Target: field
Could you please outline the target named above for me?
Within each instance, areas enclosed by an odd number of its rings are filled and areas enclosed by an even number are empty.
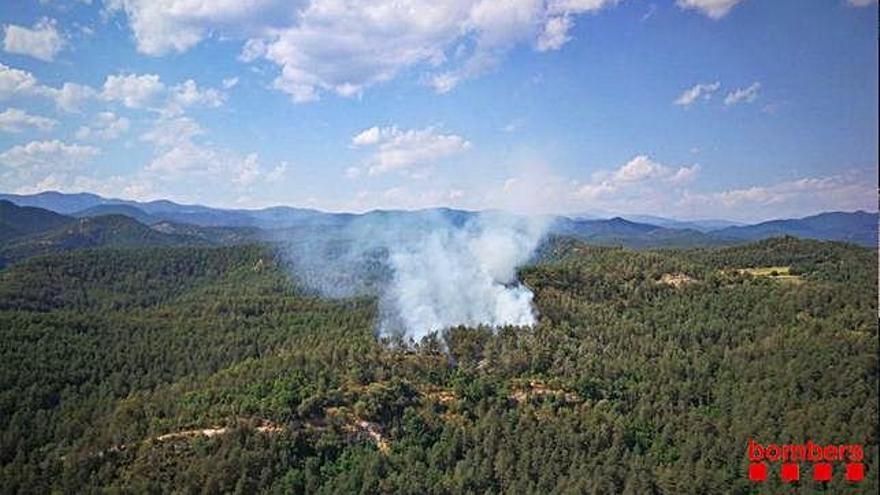
[[[738,270],[742,273],[746,273],[756,277],[767,277],[771,279],[781,281],[793,283],[801,283],[804,279],[799,275],[791,272],[791,266],[771,266],[767,267],[761,267],[745,268]]]
[[[31,258],[0,271],[0,483],[3,492],[58,492],[185,493],[225,491],[243,493],[758,493],[747,477],[746,441],[860,443],[866,446],[867,479],[858,486],[866,494],[877,490],[877,258],[874,250],[843,244],[781,238],[730,248],[640,251],[592,246],[559,237],[542,248],[540,260],[520,270],[520,278],[533,290],[540,321],[535,328],[455,328],[417,342],[374,335],[377,306],[372,299],[324,300],[302,291],[268,246],[107,248]],[[798,494],[824,490],[804,475]],[[763,493],[783,490],[775,478],[760,487]],[[826,489],[837,494],[846,487],[838,476]],[[801,283],[777,283],[796,276]]]

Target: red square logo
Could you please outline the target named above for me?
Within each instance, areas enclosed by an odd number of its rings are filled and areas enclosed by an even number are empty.
[[[861,481],[864,477],[864,465],[861,463],[848,463],[846,467],[846,480],[854,482]]]
[[[816,481],[831,481],[832,477],[832,465],[829,463],[815,463],[813,467],[813,479]]]
[[[795,463],[786,463],[782,464],[780,473],[781,477],[784,482],[793,482],[799,480],[799,465]]]
[[[762,463],[751,463],[749,466],[749,478],[751,481],[760,482],[765,481],[767,477],[767,468],[766,464]]]

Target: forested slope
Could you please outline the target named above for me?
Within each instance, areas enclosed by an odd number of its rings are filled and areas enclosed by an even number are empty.
[[[557,238],[542,250],[540,262],[520,270],[523,281],[534,290],[541,323],[532,329],[457,328],[416,343],[374,337],[375,305],[370,299],[327,301],[299,291],[267,246],[169,247],[88,250],[29,259],[0,271],[0,482],[4,492],[86,492],[103,487],[125,492],[430,493],[758,493],[746,476],[748,438],[781,443],[814,441],[865,444],[868,479],[858,485],[864,494],[877,491],[877,252],[848,245],[782,238],[726,249],[638,251],[595,247]],[[806,468],[798,493],[818,491]],[[783,491],[773,475],[761,493]],[[838,475],[827,490],[838,493],[845,484]]]

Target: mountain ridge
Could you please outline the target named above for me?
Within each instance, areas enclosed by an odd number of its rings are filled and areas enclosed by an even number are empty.
[[[306,230],[344,227],[372,221],[389,222],[404,221],[412,225],[423,225],[438,218],[458,227],[483,212],[441,207],[416,210],[373,210],[362,213],[337,213],[286,206],[276,206],[259,209],[226,209],[195,205],[185,205],[166,200],[144,202],[107,198],[91,193],[68,194],[50,191],[31,195],[0,194],[0,200],[23,207],[33,207],[73,217],[86,218],[110,214],[122,214],[146,225],[163,224],[165,232],[218,243],[264,240],[270,237],[261,235],[260,231],[280,232],[285,229]],[[789,235],[801,238],[848,242],[864,246],[877,246],[877,212],[851,212],[827,212],[800,218],[772,220],[744,225],[727,225],[732,222],[725,220],[682,221],[661,217],[650,217],[665,225],[634,221],[648,216],[621,215],[605,219],[561,216],[548,216],[550,221],[549,234],[566,235],[597,244],[618,245],[637,248],[707,246],[727,245]],[[709,224],[726,225],[721,228],[706,230]],[[0,241],[9,235],[18,236],[13,230],[11,234],[0,233]]]

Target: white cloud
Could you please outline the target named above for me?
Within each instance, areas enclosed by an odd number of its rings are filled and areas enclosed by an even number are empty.
[[[677,0],[676,3],[682,10],[696,10],[713,19],[719,19],[725,16],[738,4],[743,0]]]
[[[293,17],[298,7],[298,2],[287,0],[106,0],[105,5],[109,13],[124,12],[127,17],[139,51],[149,55],[161,55],[172,51],[183,52],[194,46],[213,32],[227,30],[232,34],[246,28],[258,29],[264,27],[270,27],[281,21]]]
[[[236,77],[231,77],[229,78],[224,78],[222,81],[222,85],[224,89],[230,89],[234,87],[238,84],[240,78]]]
[[[700,99],[706,100],[710,99],[715,92],[720,88],[720,82],[717,81],[712,83],[699,83],[684,91],[673,103],[680,106],[688,106]]]
[[[460,136],[453,134],[441,134],[431,127],[419,130],[401,130],[394,126],[381,128],[375,127],[365,130],[353,137],[352,144],[357,147],[370,147],[374,149],[373,153],[368,162],[367,170],[370,175],[377,175],[397,170],[401,171],[417,166],[426,166],[435,164],[439,160],[464,152],[471,147],[470,142]]]
[[[381,135],[381,131],[379,127],[375,126],[365,130],[353,137],[352,144],[356,146],[363,146],[376,144],[379,142]]]
[[[567,212],[571,213],[598,212],[602,214],[649,214],[686,219],[703,218],[722,218],[745,221],[767,220],[769,216],[777,218],[797,218],[825,211],[851,211],[856,210],[877,211],[876,166],[827,175],[819,175],[726,189],[696,189],[692,181],[700,172],[700,166],[673,166],[660,164],[641,154],[618,168],[594,173],[586,180],[555,176],[547,171],[510,176],[496,187],[484,187],[479,191],[477,203],[468,206],[478,208],[509,207],[511,202],[531,197],[531,203],[523,211],[552,213]]]
[[[187,108],[197,106],[213,108],[221,106],[226,100],[226,94],[214,88],[200,88],[194,80],[190,79],[169,88],[161,80],[159,76],[154,74],[125,74],[123,75],[111,75],[106,78],[101,95],[103,99],[110,101],[118,101],[128,108],[153,110],[172,116],[181,115]]]
[[[174,100],[184,106],[201,105],[212,107],[218,107],[223,103],[225,96],[214,88],[199,89],[194,80],[190,79],[172,88]]]
[[[83,103],[95,97],[97,93],[93,88],[75,83],[65,82],[60,89],[48,88],[45,89],[46,94],[54,99],[57,106],[63,110],[70,112],[74,112],[79,110]]]
[[[165,111],[174,114],[182,113],[185,108],[195,106],[200,106],[214,108],[221,106],[225,102],[226,96],[218,90],[211,88],[199,88],[195,81],[191,79],[172,87],[170,99],[166,106]]]
[[[690,182],[694,179],[701,169],[700,165],[696,164],[689,167],[684,166],[675,171],[676,172],[666,178],[667,181],[674,184],[682,184]]]
[[[0,63],[0,99],[6,99],[36,94],[40,86],[36,78],[29,72],[13,68]]]
[[[650,179],[654,179],[669,175],[669,167],[665,166],[653,161],[645,155],[638,155],[615,171],[612,176],[615,182],[636,182]]]
[[[269,184],[282,178],[286,172],[288,165],[284,162],[271,169],[261,167],[257,153],[242,155],[231,150],[196,140],[205,133],[196,122],[187,117],[171,117],[163,116],[158,119],[153,129],[141,136],[142,141],[152,143],[155,147],[155,156],[142,170],[141,176],[163,190],[172,192],[179,196],[183,190],[188,195],[196,192],[213,196],[220,192],[239,195],[259,185]]]
[[[264,40],[257,38],[252,39],[248,39],[243,46],[241,52],[238,57],[238,60],[247,63],[252,62],[266,55],[266,44]]]
[[[289,168],[289,164],[286,162],[282,162],[272,169],[264,173],[264,179],[266,183],[276,183],[284,178]]]
[[[30,72],[10,67],[0,63],[0,100],[14,98],[20,98],[37,96],[51,99],[60,108],[66,111],[76,111],[83,102],[95,96],[95,91],[89,87],[67,82],[59,89],[50,87],[40,84],[36,78]]]
[[[303,0],[292,4],[282,0],[218,0],[109,0],[109,11],[125,13],[140,51],[152,55],[187,50],[216,31],[226,36],[247,38],[239,57],[241,61],[250,62],[263,58],[279,66],[280,74],[273,83],[274,87],[289,94],[295,102],[314,101],[325,91],[348,97],[360,95],[368,87],[388,81],[413,68],[427,72],[425,79],[438,92],[447,92],[461,81],[478,75],[496,66],[510,49],[519,44],[530,44],[540,51],[559,49],[568,41],[576,17],[615,4],[618,0],[453,0],[441,2],[429,0],[376,0],[369,2],[357,0]]]
[[[771,184],[759,185],[706,193],[685,193],[676,206],[681,210],[721,216],[736,219],[765,219],[768,211],[772,210],[774,217],[801,217],[824,211],[847,211],[858,210],[877,211],[876,187],[871,176],[876,174],[876,169],[852,170],[833,175],[800,178]]]
[[[44,17],[31,28],[10,24],[5,27],[4,50],[9,53],[27,55],[45,61],[52,61],[65,44],[64,38],[59,33],[56,28],[56,21]]]
[[[7,132],[20,132],[28,127],[43,131],[50,131],[59,123],[55,120],[40,116],[30,114],[20,109],[14,108],[9,108],[0,114],[0,130]]]
[[[576,195],[588,199],[594,200],[615,195],[622,198],[627,197],[626,193],[641,193],[647,190],[660,188],[667,189],[671,186],[679,186],[693,180],[696,176],[700,169],[699,165],[674,167],[662,164],[651,159],[646,155],[638,155],[613,171],[600,171],[594,174],[589,182],[578,185]]]
[[[755,101],[759,95],[760,83],[756,82],[746,88],[741,88],[727,94],[724,101],[724,104],[730,106],[742,102],[750,103]]]
[[[70,144],[57,140],[49,141],[33,141],[23,145],[16,145],[0,154],[0,164],[9,167],[21,170],[26,173],[31,173],[42,170],[69,170],[79,168],[91,159],[99,154],[100,150],[96,147]]]
[[[543,51],[556,50],[560,48],[570,40],[568,33],[572,26],[573,22],[569,16],[559,16],[548,19],[539,35],[536,46],[539,51]]]
[[[436,74],[430,78],[429,85],[433,88],[436,93],[441,94],[447,93],[456,87],[460,80],[460,77],[448,72],[446,73]]]
[[[537,37],[536,44],[537,51],[547,51],[559,49],[571,39],[569,32],[574,25],[573,16],[582,14],[596,12],[607,6],[617,4],[619,0],[549,0],[547,4],[547,17]]]
[[[286,166],[277,167],[271,170],[265,170],[260,166],[258,156],[255,152],[242,156],[228,150],[190,142],[181,142],[161,151],[143,170],[146,175],[160,182],[172,182],[179,186],[183,185],[198,189],[212,188],[215,192],[232,184],[237,191],[244,191],[262,181],[280,177],[286,170]]]
[[[44,97],[53,101],[60,109],[70,112],[78,111],[86,101],[99,97],[106,101],[114,101],[133,109],[143,109],[167,113],[171,115],[180,115],[187,107],[200,106],[215,108],[220,106],[226,101],[226,94],[214,88],[200,88],[194,80],[189,79],[170,88],[163,83],[157,74],[123,74],[107,76],[100,92],[88,86],[66,82],[59,88],[42,85],[30,72],[10,67],[0,63],[0,100],[27,97]],[[225,85],[234,85],[232,80],[224,80]]]
[[[176,117],[172,118],[165,118],[159,119],[151,130],[143,134],[140,139],[143,141],[152,143],[157,146],[166,148],[191,141],[195,137],[204,133],[204,131],[198,123],[187,117]]]
[[[101,95],[106,100],[121,102],[126,107],[139,109],[157,105],[159,97],[165,92],[165,86],[161,81],[158,75],[152,74],[139,75],[131,74],[124,75],[111,75],[106,78]]]
[[[90,126],[81,126],[76,133],[77,139],[87,139],[93,137],[98,139],[109,140],[115,139],[128,130],[130,126],[130,122],[128,118],[119,116],[112,112],[99,112],[93,120]]]

